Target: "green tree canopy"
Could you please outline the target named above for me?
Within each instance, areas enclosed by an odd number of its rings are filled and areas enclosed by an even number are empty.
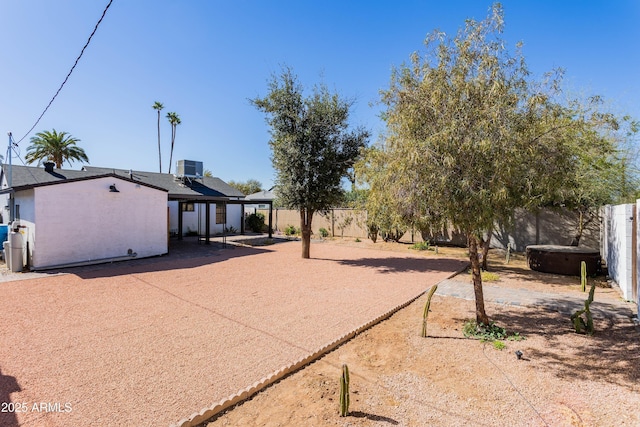
[[[382,92],[382,102],[386,107],[387,137],[384,144],[370,150],[359,175],[370,185],[369,206],[375,206],[374,217],[383,213],[394,222],[422,226],[449,224],[467,235],[476,303],[476,318],[479,323],[489,323],[484,306],[478,249],[484,233],[491,229],[496,220],[508,221],[516,207],[533,208],[557,197],[567,185],[567,172],[573,170],[575,157],[575,120],[570,110],[553,101],[562,75],[557,71],[546,75],[544,80],[537,82],[531,78],[519,45],[512,55],[501,37],[503,27],[503,13],[500,5],[495,3],[484,21],[467,20],[465,26],[453,38],[437,31],[427,38],[425,54],[413,53],[410,63],[393,70],[389,89]]]
[[[369,133],[363,129],[349,130],[349,115],[352,103],[329,91],[325,85],[317,85],[310,96],[304,97],[302,87],[291,69],[287,68],[278,75],[273,75],[269,85],[269,92],[265,97],[250,100],[258,109],[266,113],[271,135],[272,162],[276,172],[275,193],[280,203],[285,207],[299,210],[301,218],[302,246],[302,258],[309,258],[312,216],[315,212],[327,210],[340,202],[344,193],[341,182],[358,158],[368,139]]]
[[[247,195],[255,193],[262,191],[262,183],[255,179],[250,179],[246,181],[236,181],[231,180],[227,183],[232,187],[240,191],[244,194]]]
[[[43,131],[38,133],[30,140],[31,144],[27,149],[27,153],[25,157],[26,162],[30,164],[36,162],[40,163],[46,161],[50,161],[55,163],[56,168],[60,169],[65,161],[70,163],[75,160],[88,163],[89,160],[84,150],[76,145],[81,141],[65,132],[58,132],[54,129],[51,131]]]
[[[564,130],[572,150],[572,167],[566,171],[566,184],[561,191],[551,195],[551,199],[546,206],[566,208],[578,214],[578,219],[572,244],[577,246],[582,236],[584,228],[590,223],[598,220],[600,207],[607,204],[634,203],[640,187],[639,173],[637,164],[638,147],[635,138],[638,131],[638,122],[627,116],[620,117],[606,110],[600,97],[595,96],[583,101],[572,100],[566,107],[566,115],[573,124]]]

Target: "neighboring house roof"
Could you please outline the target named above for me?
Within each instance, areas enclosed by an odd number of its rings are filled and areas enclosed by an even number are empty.
[[[4,182],[5,171],[9,166],[4,164],[0,173],[0,181],[4,187],[0,189],[0,195],[12,191],[20,191],[38,187],[100,178],[107,177],[113,177],[130,181],[127,177],[120,176],[110,172],[102,173],[90,173],[80,170],[74,170],[54,169],[52,173],[47,171],[43,168],[18,165],[11,165],[12,189],[8,188],[8,183]],[[147,183],[141,182],[139,184],[162,191],[167,191],[166,189]]]
[[[138,182],[150,184],[164,189],[169,192],[169,200],[224,200],[230,198],[243,198],[244,194],[238,190],[230,186],[219,178],[215,177],[203,177],[195,179],[183,179],[176,178],[173,174],[149,172],[137,171],[131,171],[131,179]],[[130,175],[129,170],[84,166],[83,170],[94,173],[104,173],[111,172],[119,176],[129,179]]]
[[[275,200],[275,195],[273,191],[269,190],[265,190],[245,196],[245,200],[258,200],[262,201],[269,200]]]
[[[169,200],[198,200],[221,201],[238,198],[243,198],[244,194],[227,184],[219,178],[209,177],[187,180],[181,180],[170,174],[136,171],[108,168],[85,166],[80,170],[55,169],[51,172],[47,172],[43,167],[36,167],[16,165],[12,165],[12,182],[13,190],[18,191],[35,187],[105,177],[113,177],[138,183],[145,186],[167,191]],[[3,165],[0,179],[4,174],[7,165]],[[0,189],[1,194],[12,190],[5,188]]]

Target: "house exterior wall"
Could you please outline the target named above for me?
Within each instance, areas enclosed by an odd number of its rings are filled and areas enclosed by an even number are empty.
[[[37,224],[30,247],[31,253],[31,264],[34,269],[79,262],[93,261],[117,257],[127,256],[129,249],[140,257],[152,256],[167,253],[167,196],[166,192],[116,178],[110,177],[38,187],[34,189],[34,199],[33,222]],[[109,192],[109,186],[115,183],[119,192]],[[21,223],[26,215],[21,206]]]
[[[205,235],[206,219],[206,207],[205,203],[194,203],[194,211],[183,211],[183,235],[188,235],[190,231],[197,233],[199,230],[201,235]],[[227,204],[227,209],[226,228],[232,227],[239,232],[241,230],[242,210],[241,205],[231,204]],[[170,231],[173,235],[177,235],[178,231],[178,201],[169,201],[169,217]],[[224,230],[224,224],[216,224],[216,205],[212,203],[210,207],[210,231],[211,235],[222,234]]]

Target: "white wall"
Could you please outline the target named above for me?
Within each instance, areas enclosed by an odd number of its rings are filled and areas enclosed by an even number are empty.
[[[20,224],[19,231],[22,235],[23,241],[23,260],[30,265],[33,251],[36,230],[35,219],[34,189],[30,189],[17,193],[15,197],[16,214],[19,214]],[[5,220],[8,224],[9,219],[8,210],[7,215]]]
[[[633,217],[636,205],[632,204],[624,204],[626,205],[605,206],[605,221],[604,226],[607,229],[602,233],[606,240],[606,250],[602,251],[606,254],[606,258],[609,275],[619,286],[623,294],[623,298],[631,301],[633,293],[632,287],[633,283],[632,270],[633,266],[632,259],[632,245]]]
[[[126,256],[130,248],[139,257],[153,256],[167,253],[167,192],[111,177],[38,187],[34,189],[34,222],[38,224],[31,247],[32,251],[32,267],[36,269],[63,264],[98,260]],[[119,192],[109,192],[109,186],[115,183]],[[23,209],[21,204],[21,217],[27,217]]]
[[[190,231],[197,232],[199,229],[203,236],[206,231],[206,207],[204,203],[200,204],[194,203],[194,211],[190,212],[183,212],[183,235],[185,235]],[[241,205],[227,204],[227,221],[226,228],[232,227],[240,233],[242,220],[241,213]],[[169,201],[170,230],[173,234],[178,232],[178,201]],[[224,224],[216,224],[216,205],[211,203],[210,210],[210,231],[211,235],[224,232]]]
[[[640,218],[640,204],[640,200],[637,200],[635,206],[636,230],[636,256],[640,255],[640,227],[638,221]],[[636,288],[636,294],[637,296],[636,301],[637,309],[640,309],[640,262],[636,258],[636,279],[637,283],[635,284]]]

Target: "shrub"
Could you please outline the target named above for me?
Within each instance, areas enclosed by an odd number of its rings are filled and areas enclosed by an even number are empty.
[[[293,236],[297,234],[298,234],[296,227],[292,225],[288,225],[285,229],[284,231],[286,236]]]
[[[506,329],[496,325],[493,321],[486,325],[481,323],[479,324],[474,320],[467,320],[464,325],[463,332],[464,336],[479,339],[483,342],[492,342],[502,340],[519,341],[525,338],[517,332],[510,333]]]
[[[251,230],[258,233],[263,231],[265,227],[265,217],[263,213],[254,213],[248,216],[246,220],[246,226]]]
[[[422,251],[426,250],[430,250],[430,245],[428,242],[424,241],[420,242],[418,242],[413,244],[410,248],[411,249]]]
[[[321,237],[324,238],[328,237],[329,235],[329,231],[324,228],[320,228],[319,231]]]

